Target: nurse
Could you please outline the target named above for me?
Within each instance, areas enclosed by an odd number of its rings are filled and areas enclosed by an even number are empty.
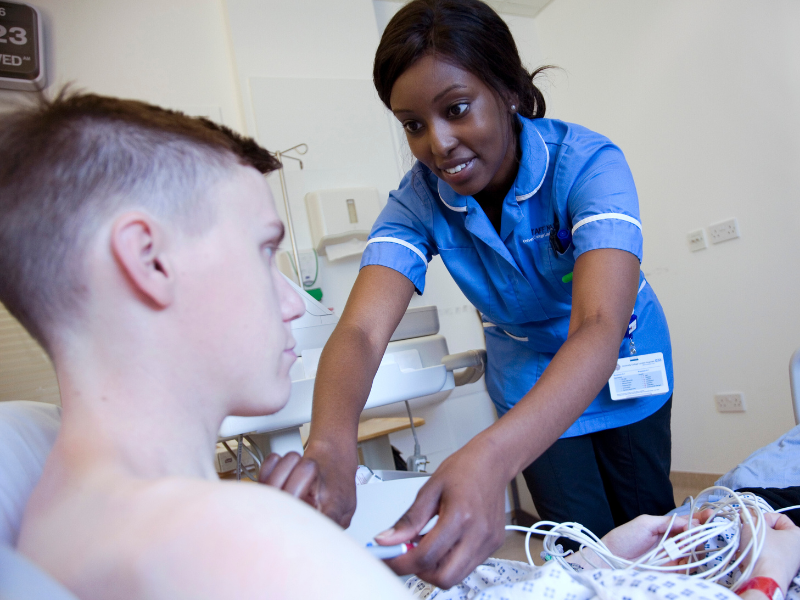
[[[672,363],[667,323],[655,294],[640,271],[643,244],[637,194],[624,154],[609,139],[580,126],[545,118],[545,100],[523,67],[508,27],[492,9],[477,0],[415,0],[403,7],[387,26],[374,59],[374,80],[378,95],[402,125],[417,162],[392,193],[371,234],[351,296],[319,362],[308,455],[318,463],[321,475],[319,507],[344,527],[354,513],[357,422],[385,348],[414,292],[423,293],[427,266],[436,253],[483,318],[488,357],[486,383],[500,419],[443,462],[422,489],[410,511],[378,540],[390,545],[412,540],[435,514],[439,523],[407,554],[389,563],[399,573],[413,572],[443,588],[455,584],[503,543],[504,493],[509,481],[522,471],[541,519],[581,522],[599,536],[642,513],[662,514],[674,507],[670,482]],[[608,379],[631,358],[649,364],[643,372],[612,391]]]

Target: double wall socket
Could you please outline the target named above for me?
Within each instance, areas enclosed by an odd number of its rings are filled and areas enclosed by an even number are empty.
[[[714,398],[718,412],[722,413],[727,412],[745,412],[745,406],[743,394],[739,392],[731,392],[729,393],[715,394]]]
[[[737,219],[733,218],[709,226],[709,235],[712,243],[715,244],[740,237]]]

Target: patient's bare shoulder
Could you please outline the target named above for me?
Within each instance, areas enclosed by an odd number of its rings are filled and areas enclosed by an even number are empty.
[[[184,478],[167,478],[156,480],[88,480],[75,495],[64,489],[56,502],[48,489],[35,498],[21,538],[22,550],[82,598],[214,599],[232,594],[276,598],[407,598],[407,594],[390,570],[355,544],[337,525],[286,493],[263,485]]]
[[[339,527],[306,505],[275,489],[248,483],[191,481],[170,483],[154,494],[161,497],[168,487],[174,486],[170,493],[170,518],[160,522],[158,530],[151,532],[153,542],[150,551],[140,556],[141,574],[153,594],[162,594],[166,597],[217,598],[234,592],[281,598],[323,597],[328,598],[405,598],[406,594],[391,571],[348,538]]]

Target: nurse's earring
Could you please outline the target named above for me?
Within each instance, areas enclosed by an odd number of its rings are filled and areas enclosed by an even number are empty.
[[[510,108],[510,112],[513,114],[516,113],[516,105],[512,104]]]

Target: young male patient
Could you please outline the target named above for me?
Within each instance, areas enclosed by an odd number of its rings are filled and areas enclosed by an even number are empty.
[[[390,570],[358,547],[331,521],[285,492],[273,487],[220,482],[212,466],[218,428],[226,414],[263,415],[279,410],[290,394],[289,368],[295,359],[290,322],[303,313],[303,303],[281,276],[273,258],[284,232],[262,173],[279,168],[277,161],[254,143],[195,119],[139,102],[64,93],[57,99],[0,118],[0,300],[44,347],[54,362],[63,404],[62,428],[25,513],[18,549],[82,599],[143,598],[391,598],[408,596]],[[308,464],[293,470],[293,462],[277,465],[278,478],[300,494],[309,478]]]

